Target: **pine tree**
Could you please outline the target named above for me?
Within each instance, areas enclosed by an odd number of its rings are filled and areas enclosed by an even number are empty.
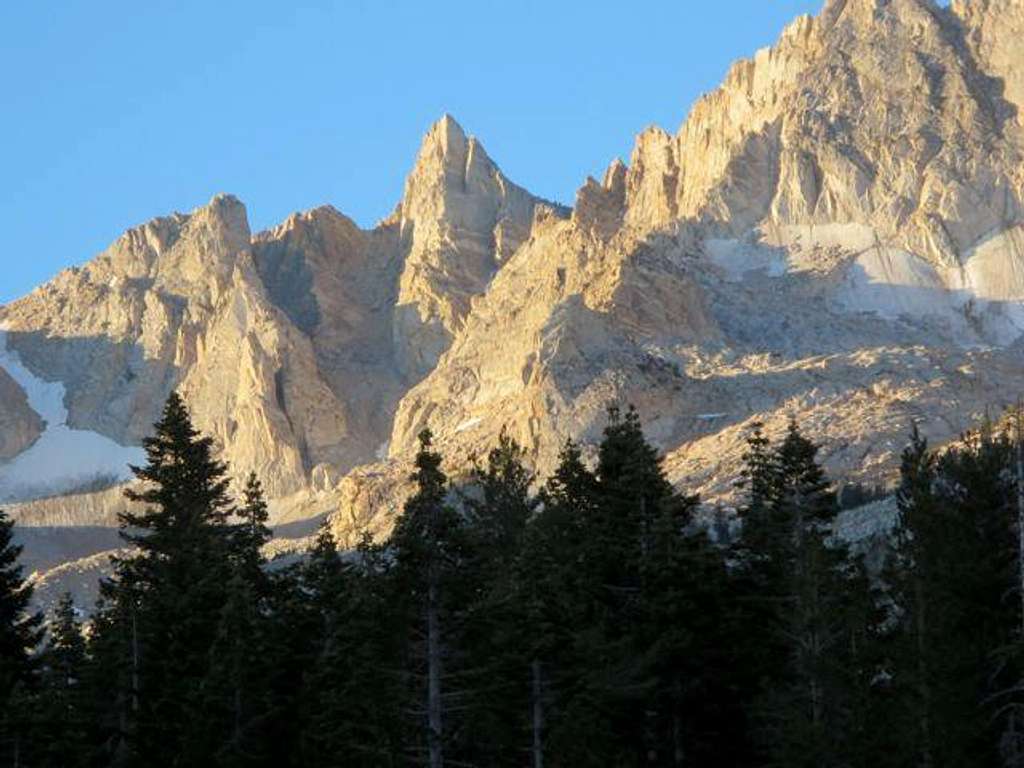
[[[579,448],[570,442],[563,451],[559,467],[541,493],[542,507],[527,529],[521,578],[533,664],[530,677],[539,681],[540,753],[550,765],[669,765],[725,758],[732,754],[724,722],[735,715],[734,696],[717,682],[727,666],[721,618],[722,595],[726,586],[724,561],[693,521],[698,499],[677,494],[663,473],[657,450],[645,440],[636,411],[612,409],[600,448],[596,474],[584,467]]]
[[[153,436],[142,441],[148,460],[146,466],[131,468],[144,489],[125,492],[129,500],[141,506],[120,514],[121,537],[138,551],[115,561],[115,577],[104,586],[104,596],[114,607],[109,629],[125,634],[123,642],[108,644],[128,652],[122,663],[130,668],[127,691],[122,691],[125,742],[118,749],[119,759],[150,765],[169,765],[178,760],[189,719],[187,709],[190,694],[201,686],[210,668],[210,648],[214,641],[231,576],[233,527],[227,522],[232,511],[225,465],[212,458],[212,440],[198,434],[179,395],[171,394]]]
[[[660,723],[653,722],[667,715],[657,710],[654,702],[658,680],[654,669],[656,651],[649,644],[654,638],[637,629],[660,620],[659,594],[649,588],[661,585],[654,572],[656,522],[671,520],[662,533],[671,536],[674,525],[681,536],[696,500],[678,497],[661,470],[656,450],[645,441],[638,413],[630,407],[624,416],[615,406],[608,409],[609,422],[598,450],[597,477],[597,516],[587,531],[588,559],[595,570],[587,574],[597,588],[596,621],[591,634],[592,647],[588,654],[603,659],[603,667],[594,665],[599,677],[591,678],[603,711],[612,713],[609,724],[614,741],[601,747],[610,757],[615,748],[619,765],[639,764],[647,753],[658,754]]]
[[[740,702],[733,692],[733,651],[727,629],[728,578],[724,558],[695,520],[697,497],[666,496],[659,515],[653,522],[650,553],[641,566],[643,610],[639,630],[641,648],[649,660],[648,674],[656,681],[646,701],[645,737],[648,760],[655,755],[658,764],[679,765],[714,763],[740,764],[743,754]]]
[[[85,764],[91,732],[83,685],[87,660],[86,643],[71,594],[64,594],[58,603],[49,630],[49,638],[41,657],[41,675],[39,701],[39,721],[34,731],[36,765],[68,768]]]
[[[522,757],[513,745],[524,748],[532,739],[533,708],[531,698],[533,668],[528,652],[529,638],[525,625],[526,609],[519,567],[528,525],[539,505],[531,490],[535,477],[525,465],[525,451],[503,428],[496,446],[489,452],[486,465],[474,467],[470,480],[472,489],[465,496],[468,555],[462,578],[473,586],[460,619],[461,685],[466,691],[466,715],[459,760],[488,765],[519,765]]]
[[[270,653],[265,612],[252,582],[241,569],[234,571],[228,586],[216,633],[211,647],[209,668],[199,688],[188,693],[189,716],[183,740],[184,763],[225,766],[270,765],[265,730],[268,704],[266,686]]]
[[[724,560],[694,519],[699,499],[677,493],[665,476],[657,450],[645,439],[638,413],[631,407],[624,416],[613,408],[600,450],[597,469],[599,518],[619,572],[604,570],[604,587],[614,601],[610,606],[612,623],[603,631],[617,663],[610,678],[616,687],[612,701],[619,700],[622,714],[617,718],[620,745],[632,743],[633,755],[620,757],[621,763],[680,765],[689,762],[729,759],[732,749],[731,739],[723,738],[736,705],[721,683],[728,663],[722,648],[723,597],[726,585]]]
[[[395,611],[390,579],[390,565],[387,551],[364,537],[359,545],[354,562],[335,572],[335,586],[331,591],[331,618],[325,639],[307,677],[303,699],[304,733],[301,763],[312,768],[371,767],[404,764],[401,723],[403,716],[401,691],[397,671],[400,661],[401,611]]]
[[[300,712],[303,681],[311,672],[325,641],[324,611],[318,590],[310,586],[309,571],[309,559],[289,567],[272,570],[268,603],[266,676],[265,685],[267,704],[262,735],[268,747],[268,765],[301,765],[303,730],[308,727]],[[337,553],[332,550],[328,554],[337,559]]]
[[[396,577],[422,618],[422,635],[425,647],[421,655],[425,680],[424,692],[421,699],[425,713],[424,739],[428,765],[432,768],[443,766],[445,745],[449,730],[445,723],[447,696],[443,686],[446,676],[445,662],[449,651],[447,619],[452,615],[453,597],[459,588],[458,573],[465,562],[466,548],[464,519],[447,502],[447,477],[441,469],[442,456],[433,449],[429,429],[420,434],[420,447],[412,477],[417,489],[408,501],[396,524],[390,543],[396,562]]]
[[[931,575],[940,565],[931,535],[941,520],[940,501],[936,493],[936,460],[914,425],[910,444],[903,452],[901,464],[901,483],[898,493],[898,520],[894,537],[894,547],[884,575],[895,604],[899,625],[894,652],[894,687],[897,693],[898,725],[905,734],[902,750],[906,755],[924,768],[934,768],[936,764],[934,673],[932,614],[940,605],[933,605],[930,587]]]
[[[738,548],[744,576],[753,587],[750,629],[760,624],[770,630],[757,632],[757,642],[763,641],[761,716],[763,737],[773,764],[784,766],[838,765],[849,753],[855,729],[849,718],[857,687],[846,673],[860,663],[850,655],[857,646],[853,639],[866,633],[864,612],[851,609],[851,601],[867,589],[867,582],[845,545],[831,534],[838,507],[828,479],[816,460],[817,446],[803,437],[794,421],[782,442],[770,451],[759,431],[755,432],[748,455],[745,479],[749,497],[744,512],[743,544]]]
[[[237,511],[238,521],[229,530],[230,570],[213,642],[209,652],[209,668],[199,689],[192,691],[188,699],[189,715],[183,749],[187,761],[216,760],[217,765],[228,766],[254,765],[268,762],[271,747],[266,737],[269,702],[268,682],[272,652],[270,647],[269,606],[271,583],[262,549],[272,536],[266,525],[269,515],[261,484],[254,472],[250,473],[243,489],[242,502]]]
[[[42,615],[30,609],[33,592],[31,584],[25,581],[18,561],[23,548],[13,543],[13,521],[0,509],[0,712],[2,716],[0,727],[4,754],[13,758],[24,748],[20,733],[28,726],[14,702],[15,696],[24,701],[26,689],[34,685],[37,664],[33,654],[42,639]]]
[[[525,451],[503,428],[499,435],[497,446],[489,452],[486,467],[474,467],[471,480],[479,496],[467,497],[466,504],[475,547],[485,553],[490,568],[497,573],[506,572],[520,551],[527,526],[539,502],[530,492],[535,478],[525,464]]]
[[[576,642],[588,614],[585,607],[589,587],[582,567],[585,530],[595,513],[597,480],[583,462],[580,447],[570,440],[562,447],[557,468],[541,490],[538,509],[526,530],[522,552],[516,567],[516,581],[523,612],[523,652],[529,659],[530,706],[530,749],[534,768],[559,764],[559,756],[567,764],[575,762],[578,754],[588,751],[588,726],[580,713],[589,710],[583,684],[589,661]]]
[[[1004,716],[1015,712],[1017,662],[1012,647],[1020,614],[1005,601],[1017,581],[1016,543],[1013,533],[1016,517],[1016,490],[1010,469],[1015,455],[1010,441],[989,425],[937,456],[915,432],[903,458],[894,562],[885,574],[898,610],[899,630],[894,646],[894,685],[900,697],[902,719],[910,736],[906,749],[919,765],[931,767],[996,765],[1001,739],[1005,737]]]
[[[265,596],[268,585],[268,578],[265,572],[265,560],[261,550],[273,537],[268,525],[269,513],[262,485],[256,474],[251,472],[243,489],[242,503],[238,510],[239,523],[235,527],[234,544],[238,566],[245,578],[249,580],[259,596]]]

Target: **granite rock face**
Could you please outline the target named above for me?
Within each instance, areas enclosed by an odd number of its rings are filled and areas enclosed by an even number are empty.
[[[33,444],[41,434],[44,426],[41,417],[30,408],[26,394],[5,370],[0,369],[0,461],[12,459]]]
[[[406,180],[403,198],[394,217],[398,225],[403,263],[393,329],[398,364],[409,380],[417,380],[432,370],[468,316],[473,298],[482,295],[499,269],[528,237],[536,209],[545,204],[505,178],[476,139],[468,138],[456,121],[446,114],[425,137],[413,171]]]
[[[397,410],[388,461],[352,474],[343,481],[336,531],[377,525],[397,509],[418,430],[429,425],[454,468],[485,451],[504,425],[532,452],[538,470],[548,471],[564,438],[597,439],[608,402],[637,404],[674,480],[728,504],[751,424],[763,421],[769,433],[780,433],[792,415],[822,444],[829,469],[850,481],[883,482],[891,477],[911,422],[936,442],[948,441],[984,412],[1014,401],[1023,382],[1019,348],[1024,315],[1022,80],[1016,65],[1024,54],[1024,13],[1020,2],[963,0],[946,9],[929,0],[830,0],[818,16],[796,19],[775,46],[733,66],[722,86],[700,100],[676,135],[654,127],[639,135],[628,166],[615,160],[601,181],[586,180],[569,220],[538,216],[528,241],[501,267],[434,369],[403,398]]]
[[[728,505],[751,424],[763,421],[769,434],[781,433],[792,416],[819,442],[829,470],[847,481],[883,482],[892,477],[911,422],[939,444],[952,439],[980,415],[1016,400],[1024,383],[1024,73],[1024,6],[1013,0],[828,0],[819,16],[796,19],[773,47],[733,66],[720,88],[701,98],[675,135],[656,127],[640,133],[630,158],[583,184],[571,209],[543,201],[510,182],[476,140],[446,115],[426,135],[396,211],[373,229],[362,229],[330,206],[295,215],[271,231],[251,234],[241,202],[223,195],[191,213],[157,219],[125,234],[103,254],[0,310],[9,345],[39,379],[64,383],[70,425],[137,446],[169,391],[178,388],[237,475],[258,471],[271,493],[283,552],[327,518],[342,541],[387,530],[402,501],[418,431],[430,427],[453,470],[484,453],[504,426],[523,444],[540,474],[551,470],[563,440],[596,441],[609,403],[636,404],[674,482]],[[12,512],[23,524],[55,531],[112,523],[121,496],[110,492],[17,505]],[[13,383],[0,376],[0,462],[25,450],[43,428]],[[37,553],[40,572],[49,574],[66,547]],[[82,563],[90,574],[113,544],[103,539]]]

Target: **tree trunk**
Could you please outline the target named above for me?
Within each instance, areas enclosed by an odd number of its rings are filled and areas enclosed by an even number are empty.
[[[438,594],[439,590],[436,569],[432,567],[428,576],[427,625],[428,698],[428,731],[430,768],[443,768],[443,751],[442,747],[443,721],[441,670],[441,648],[439,606]]]
[[[931,740],[931,691],[928,679],[928,670],[924,654],[926,645],[924,636],[927,624],[926,617],[926,609],[923,586],[920,574],[915,574],[914,579],[916,610],[916,638],[918,669],[918,685],[921,702],[921,710],[919,720],[919,725],[921,740],[921,768],[932,768],[934,764],[933,760]]]
[[[543,768],[544,763],[543,744],[544,715],[542,698],[543,692],[542,668],[540,660],[536,659],[532,662],[532,720],[533,742],[533,768]]]
[[[672,730],[673,752],[673,766],[684,766],[686,756],[682,731],[682,724],[679,709],[679,703],[682,699],[682,695],[678,679],[674,684],[675,701],[672,708]]]
[[[132,713],[137,714],[139,710],[139,652],[137,622],[137,616],[135,608],[133,606],[132,615],[132,675],[131,679],[132,693]]]
[[[1022,423],[1024,404],[1018,401],[1016,416],[1016,477],[1018,529],[1018,561],[1021,608],[1021,637],[1024,638],[1024,432]]]

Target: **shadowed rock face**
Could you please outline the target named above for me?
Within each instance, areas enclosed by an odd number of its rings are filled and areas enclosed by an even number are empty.
[[[42,434],[43,426],[42,419],[29,406],[26,394],[5,371],[0,370],[0,461],[12,459],[30,446]]]
[[[610,401],[637,404],[675,482],[727,503],[752,422],[780,433],[792,415],[823,448],[829,470],[850,479],[876,483],[891,477],[911,421],[935,442],[949,440],[981,413],[1015,400],[1024,379],[1020,337],[1024,326],[1024,83],[1017,64],[1024,54],[1024,12],[1017,0],[957,0],[947,9],[927,0],[829,0],[818,17],[796,19],[776,45],[734,65],[720,88],[702,98],[675,135],[654,127],[638,136],[629,164],[614,161],[601,181],[586,180],[571,211],[540,200],[508,180],[478,142],[446,115],[428,131],[394,215],[366,231],[329,206],[294,215],[273,230],[252,235],[241,202],[223,195],[194,211],[155,220],[125,234],[103,254],[0,310],[12,347],[39,378],[65,383],[69,425],[138,445],[169,391],[178,388],[237,475],[258,471],[271,493],[283,551],[309,533],[307,522],[328,514],[341,540],[353,541],[358,529],[385,532],[401,503],[416,435],[430,426],[453,469],[486,452],[504,425],[526,447],[541,474],[550,470],[564,439],[597,440]],[[55,530],[110,525],[122,500],[109,491],[77,500],[50,499],[14,508],[20,522]],[[39,421],[0,373],[0,459],[11,458],[38,436]],[[50,565],[71,548],[36,558]],[[96,551],[82,573],[106,562]]]

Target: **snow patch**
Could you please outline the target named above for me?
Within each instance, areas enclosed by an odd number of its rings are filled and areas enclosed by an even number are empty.
[[[913,317],[948,316],[955,311],[953,299],[943,278],[935,268],[922,259],[908,252],[887,248],[875,248],[865,252],[856,258],[847,271],[845,284],[838,297],[840,305],[850,311],[874,312],[883,317],[893,319],[904,315]]]
[[[968,251],[965,255],[960,285],[953,285],[968,291],[977,298],[993,301],[1019,302],[1024,299],[1024,227],[1015,227],[989,237]]]
[[[1024,329],[1024,231],[1016,228],[990,237],[965,254],[962,266],[938,268],[910,252],[879,246],[863,252],[850,264],[836,297],[838,305],[846,311],[875,313],[884,318],[939,318],[947,321],[964,343],[990,342],[1001,346],[1013,343]]]
[[[142,448],[122,446],[109,438],[93,431],[72,429],[67,423],[68,413],[64,403],[66,391],[62,382],[44,382],[25,367],[17,353],[7,348],[7,331],[0,326],[0,365],[26,393],[30,407],[45,420],[44,433],[31,447],[0,467],[0,500],[26,499],[69,492],[99,478],[110,478],[122,481],[132,477],[127,464],[144,465],[146,456]]]
[[[779,249],[734,239],[709,239],[704,242],[704,250],[712,263],[724,271],[728,280],[732,282],[739,282],[745,279],[749,273],[761,272],[771,277],[779,277],[785,274],[788,265],[785,253]]]

